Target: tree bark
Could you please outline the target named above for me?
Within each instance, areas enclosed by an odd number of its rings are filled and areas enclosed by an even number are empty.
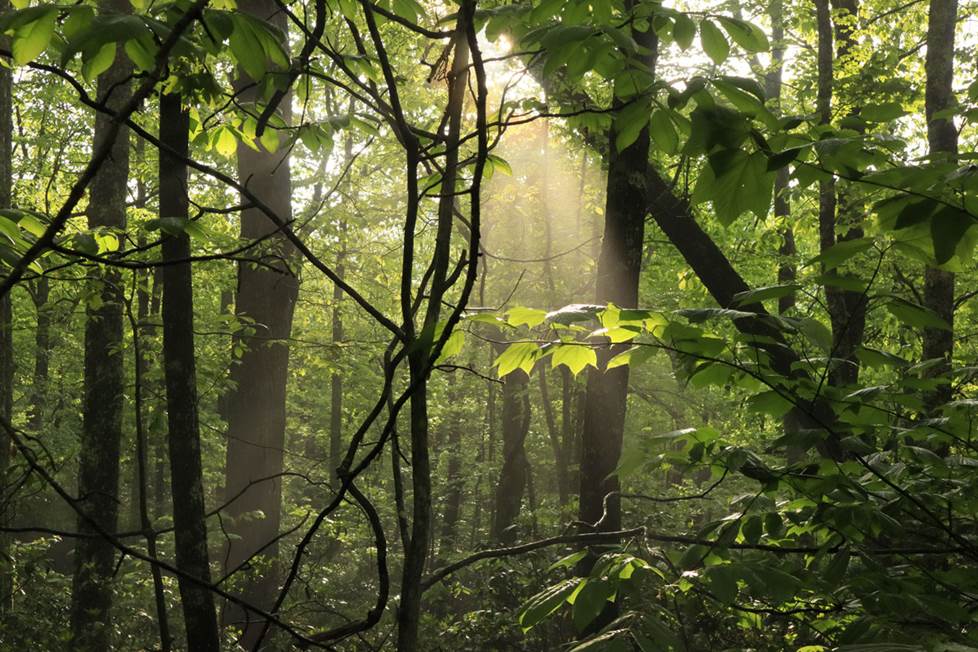
[[[35,309],[36,322],[35,337],[35,348],[32,386],[30,392],[30,405],[28,419],[28,428],[34,432],[40,432],[44,424],[44,413],[47,396],[47,386],[49,378],[51,313],[48,305],[50,286],[48,279],[42,276],[34,282],[32,290],[32,299]]]
[[[644,242],[644,227],[648,204],[646,180],[651,172],[649,161],[650,138],[647,125],[632,144],[618,153],[615,130],[611,129],[604,230],[597,270],[596,304],[613,303],[622,308],[637,308],[639,278]],[[599,530],[618,530],[621,524],[620,501],[616,495],[608,499],[605,514],[605,497],[619,489],[619,482],[614,473],[621,453],[624,431],[629,369],[627,364],[607,371],[603,367],[620,347],[608,347],[599,352],[598,369],[589,370],[580,456],[580,492],[579,521],[598,525]],[[652,53],[643,56],[642,64],[654,75],[657,40],[654,31],[643,33],[632,30],[634,39]]]
[[[79,508],[105,531],[116,532],[118,517],[118,491],[124,385],[123,336],[123,309],[120,274],[116,269],[106,268],[98,271],[96,302],[90,302],[86,312],[85,338],[83,420],[78,475]],[[99,537],[77,539],[71,601],[71,650],[100,652],[111,649],[111,630],[112,580],[115,550],[110,542]],[[110,155],[92,181],[87,212],[89,228],[124,229],[126,225],[126,207],[129,166],[129,133],[123,126],[112,145]],[[97,97],[110,109],[119,109],[129,98],[132,66],[120,48],[112,65],[98,79]],[[112,119],[99,112],[95,120],[95,141],[97,149],[109,131]],[[105,0],[99,5],[102,12],[128,13],[130,5],[124,0]],[[79,517],[79,532],[93,534],[94,530],[87,519]]]
[[[329,442],[329,467],[332,479],[335,483],[337,479],[336,473],[341,461],[343,436],[342,430],[343,418],[343,376],[339,370],[334,370],[330,379],[330,419]],[[339,285],[334,284],[332,297],[331,332],[331,342],[338,347],[344,338],[341,307],[343,293]],[[338,275],[342,277],[345,272],[344,264],[345,250],[339,254],[336,270]]]
[[[793,228],[789,221],[791,214],[788,195],[789,185],[789,174],[787,168],[781,168],[776,172],[774,186],[774,215],[779,224],[779,230],[781,238],[779,249],[778,284],[793,284],[797,277],[797,271],[795,259],[797,252]],[[771,68],[765,77],[765,93],[782,114],[781,100],[784,52],[784,8],[782,0],[772,0],[768,10],[771,23]],[[781,315],[787,313],[796,303],[795,293],[793,292],[778,299],[778,310]]]
[[[13,134],[12,71],[10,67],[0,65],[0,209],[12,208],[13,156],[12,138]],[[0,416],[8,422],[12,420],[13,399],[14,354],[12,332],[12,308],[11,295],[8,291],[0,297]],[[0,532],[0,619],[5,619],[12,607],[13,589],[13,560],[9,557],[10,539],[8,534]],[[0,487],[6,487],[7,472],[12,456],[12,444],[5,429],[0,435]],[[0,526],[6,526],[11,520],[11,506],[8,501],[0,510]],[[0,13],[7,11],[10,7],[8,0],[0,0]],[[9,39],[0,34],[0,47],[9,47]]]
[[[502,544],[507,545],[516,541],[517,530],[514,526],[519,515],[525,490],[528,470],[528,462],[524,446],[530,423],[529,377],[521,370],[515,370],[503,378],[501,426],[503,453],[500,473],[495,492],[495,503],[492,538]]]
[[[411,457],[413,505],[410,541],[405,555],[401,586],[401,605],[398,615],[397,652],[414,652],[419,649],[419,627],[423,594],[421,578],[425,568],[432,537],[431,489],[428,410],[428,379],[431,369],[429,358],[431,351],[431,343],[420,342],[414,326],[414,312],[410,292],[402,293],[402,312],[415,346],[408,356],[410,382],[416,388],[410,399]],[[431,261],[431,282],[420,338],[435,331],[441,312],[441,303],[449,284],[450,247],[453,226],[462,116],[468,79],[469,51],[467,36],[475,3],[463,2],[458,13],[454,37],[454,56],[448,79],[449,86],[444,135],[446,149],[438,211],[434,251]],[[408,175],[417,173],[417,150],[409,154]]]
[[[832,357],[828,376],[830,384],[838,386],[852,384],[858,380],[859,366],[856,350],[862,341],[865,329],[866,296],[862,292],[825,285],[825,291],[833,338]],[[849,21],[858,11],[858,3],[847,0],[835,0],[834,4],[842,16],[833,23],[829,0],[816,0],[816,19],[818,35],[818,78],[817,107],[821,123],[828,126],[831,122],[834,74],[833,66],[836,59],[845,60],[855,45],[854,30]],[[863,237],[859,207],[854,205],[844,187],[833,179],[819,182],[819,221],[820,249],[822,253],[839,242]],[[833,53],[833,33],[838,50]]]
[[[540,387],[541,403],[544,413],[547,430],[554,456],[555,466],[555,484],[557,489],[559,505],[563,506],[567,504],[569,499],[569,487],[567,477],[567,463],[561,433],[558,429],[556,418],[550,396],[548,378],[544,364],[542,364],[538,374]]]
[[[957,0],[930,0],[927,36],[925,106],[928,129],[928,142],[931,155],[953,161],[957,160],[958,140],[956,127],[951,119],[933,117],[938,113],[954,104],[953,84],[955,27],[957,18]],[[926,305],[951,326],[949,330],[928,328],[924,330],[923,347],[923,359],[941,359],[940,364],[928,370],[928,376],[941,378],[935,391],[925,394],[926,408],[931,412],[951,399],[951,385],[949,375],[951,369],[954,338],[954,303],[955,277],[952,272],[929,266],[925,271],[924,301]]]
[[[226,568],[232,571],[251,558],[251,563],[236,575],[243,583],[240,596],[257,607],[270,608],[276,596],[278,544],[273,542],[259,554],[259,550],[278,536],[281,516],[282,473],[286,420],[286,398],[289,358],[288,342],[298,289],[294,248],[260,209],[248,207],[241,212],[241,239],[251,241],[268,236],[256,253],[263,264],[240,263],[238,269],[237,314],[254,320],[255,333],[237,336],[245,351],[231,369],[235,387],[229,403],[228,445],[225,490],[228,497],[242,494],[228,507],[229,531],[240,538],[227,542]],[[258,151],[240,143],[237,150],[239,179],[286,224],[292,219],[289,151],[283,146],[273,154],[260,145]],[[286,16],[273,0],[244,0],[238,8],[287,33]],[[228,622],[242,627],[243,635],[238,643],[249,650],[260,636],[264,623],[253,621],[250,613],[230,604],[224,613]],[[238,100],[248,107],[259,100],[257,88],[245,80],[238,80]],[[291,94],[287,94],[278,107],[279,116],[288,124],[291,118]]]
[[[189,259],[191,252],[190,240],[186,231],[164,234],[162,244],[163,270],[163,355],[167,396],[167,406],[176,563],[180,569],[206,583],[210,583],[210,573],[201,460],[194,338],[194,312],[191,263],[176,261]],[[160,140],[174,150],[177,157],[160,150],[160,219],[174,218],[183,222],[189,218],[188,175],[186,165],[180,160],[189,153],[189,114],[181,105],[182,100],[179,94],[164,94],[160,100]],[[183,609],[188,649],[217,652],[220,646],[213,595],[209,590],[181,576],[178,581]]]
[[[460,392],[454,390],[451,395],[454,399],[451,414],[445,421],[447,432],[446,442],[448,450],[448,457],[446,473],[446,490],[445,505],[442,517],[441,539],[439,547],[439,557],[447,560],[448,554],[457,550],[458,538],[458,524],[460,519],[465,480],[462,472],[461,445],[461,433],[464,424],[457,411],[459,403],[462,397]],[[458,381],[453,379],[453,383]]]

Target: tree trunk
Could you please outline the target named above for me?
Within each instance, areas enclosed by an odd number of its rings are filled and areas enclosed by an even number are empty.
[[[776,173],[774,185],[774,215],[779,224],[781,239],[779,251],[778,284],[793,284],[797,276],[795,257],[797,253],[793,228],[789,221],[791,213],[788,196],[789,182],[789,173],[787,168],[781,168]],[[772,0],[768,10],[771,22],[772,60],[771,69],[765,77],[765,91],[768,98],[773,102],[779,113],[783,113],[781,99],[784,53],[784,9],[782,0]],[[778,310],[781,315],[787,313],[796,303],[795,293],[793,292],[779,299]]]
[[[12,204],[12,184],[13,180],[12,159],[13,154],[12,139],[13,131],[12,72],[9,66],[0,66],[0,209],[10,208]],[[14,356],[12,332],[12,310],[11,293],[7,292],[0,296],[0,416],[8,422],[12,420],[13,396]],[[0,619],[5,619],[12,606],[13,578],[13,561],[9,555],[10,538],[8,534],[0,531]],[[6,487],[6,477],[13,450],[9,436],[5,429],[0,433],[0,487]],[[10,523],[12,506],[8,503],[0,507],[0,528]],[[0,14],[10,9],[8,0],[0,0]],[[0,47],[8,48],[9,39],[0,35]]]
[[[339,370],[334,370],[330,379],[330,419],[329,442],[329,467],[332,481],[337,482],[336,472],[340,464],[342,454],[343,394],[343,377]],[[334,284],[332,298],[333,302],[331,320],[331,342],[338,347],[344,338],[341,308],[342,297],[343,293],[339,285]],[[338,275],[342,277],[345,273],[344,264],[345,251],[340,254],[336,269]]]
[[[448,460],[446,474],[446,482],[447,488],[442,521],[441,541],[439,547],[439,555],[441,559],[448,559],[447,554],[456,551],[458,540],[458,527],[465,484],[465,479],[462,472],[461,445],[461,433],[463,426],[463,421],[457,411],[462,398],[461,393],[456,391],[451,398],[454,398],[451,416],[444,421],[448,431],[447,436]],[[458,381],[452,378],[453,383]]]
[[[432,536],[431,492],[428,409],[428,377],[430,373],[431,344],[419,344],[414,325],[413,303],[408,292],[402,295],[402,313],[416,347],[408,355],[410,382],[416,388],[410,399],[411,455],[413,505],[410,542],[405,555],[401,586],[401,605],[398,615],[398,652],[413,652],[418,651],[422,596],[421,579],[426,563]],[[434,252],[432,257],[430,289],[421,333],[433,333],[439,320],[442,300],[450,282],[448,274],[457,182],[461,124],[468,79],[469,51],[467,35],[475,3],[463,2],[459,10],[454,37],[454,57],[448,79],[449,87],[444,134],[446,150],[438,211]],[[408,175],[417,175],[417,150],[409,154]],[[409,280],[409,271],[404,277]]]
[[[162,246],[163,268],[163,355],[167,393],[167,406],[176,563],[179,569],[209,584],[210,574],[201,461],[194,340],[194,312],[191,263],[177,263],[191,256],[190,239],[185,230],[174,234],[164,234]],[[179,586],[186,628],[188,649],[217,652],[220,646],[213,596],[207,589],[181,576]],[[160,218],[186,221],[189,217],[188,177],[186,165],[178,158],[160,150]],[[182,107],[180,94],[164,94],[160,100],[160,140],[184,158],[189,150],[189,113]]]
[[[124,390],[123,327],[121,277],[117,269],[100,269],[97,282],[98,301],[88,303],[85,331],[83,420],[78,477],[79,506],[87,517],[109,533],[117,530],[119,465]],[[77,539],[71,601],[71,650],[100,652],[111,648],[111,630],[112,581],[115,553],[113,545],[99,536]],[[129,131],[123,127],[112,144],[110,155],[92,181],[87,212],[89,228],[125,229],[126,207],[129,166]],[[98,80],[98,98],[110,109],[118,110],[129,98],[132,66],[120,48],[112,65]],[[111,119],[101,112],[95,118],[95,148],[99,147],[110,128]],[[99,6],[102,12],[129,13],[129,3],[123,0],[106,0]],[[90,534],[95,532],[88,519],[79,517],[79,532]]]
[[[565,506],[569,499],[569,488],[567,480],[567,470],[566,455],[560,433],[557,426],[556,419],[550,397],[548,380],[545,365],[541,365],[539,372],[539,381],[541,397],[541,403],[544,413],[546,425],[554,456],[555,466],[555,483],[558,495],[559,505]]]
[[[622,308],[637,308],[639,276],[644,242],[644,223],[648,208],[646,179],[649,175],[649,133],[647,125],[634,142],[620,152],[616,146],[617,133],[611,129],[604,230],[597,270],[596,304],[613,303]],[[599,530],[616,530],[621,527],[620,501],[616,495],[609,498],[605,515],[605,496],[619,489],[619,481],[613,473],[618,464],[623,441],[629,370],[627,364],[607,371],[603,367],[620,347],[605,347],[599,354],[599,368],[590,370],[587,380],[587,390],[580,456],[580,495],[579,520],[593,524],[600,522]],[[636,41],[651,51],[641,62],[650,72],[654,71],[657,39],[653,31],[643,33],[632,31]]]
[[[825,291],[833,338],[832,357],[829,373],[829,382],[835,386],[853,384],[858,380],[859,366],[856,350],[862,341],[865,328],[866,298],[862,292],[825,285]],[[829,0],[816,0],[816,19],[818,35],[818,81],[817,104],[821,123],[827,125],[831,122],[833,87],[833,62],[837,59],[844,60],[855,46],[853,31],[847,20],[835,21],[834,34],[838,45],[837,52],[833,52],[833,22]],[[819,220],[820,250],[823,252],[837,243],[862,237],[860,207],[854,205],[842,185],[831,179],[819,182]],[[855,16],[858,9],[855,2],[836,0],[835,5],[842,12]],[[844,229],[841,235],[836,235],[840,228]]]
[[[529,377],[521,370],[515,370],[503,378],[501,426],[503,451],[502,462],[499,479],[496,485],[494,518],[492,532],[493,539],[503,544],[510,544],[517,540],[517,531],[515,524],[520,512],[526,485],[528,462],[524,446],[530,424],[531,406],[529,396]]]
[[[32,386],[30,390],[30,405],[28,419],[28,428],[35,433],[40,432],[44,424],[44,413],[47,395],[47,386],[49,377],[51,312],[48,303],[50,291],[50,285],[47,277],[39,277],[33,285],[32,296],[36,318],[34,364]]]
[[[273,542],[259,554],[258,550],[278,537],[281,513],[282,473],[286,420],[286,397],[289,356],[288,342],[298,290],[293,247],[261,210],[248,207],[241,212],[241,238],[249,242],[269,235],[257,252],[262,259],[262,266],[243,263],[238,266],[237,313],[255,321],[256,334],[239,336],[238,341],[246,349],[231,371],[236,387],[230,399],[225,491],[228,497],[244,492],[229,506],[230,532],[240,538],[228,542],[226,568],[232,571],[251,558],[251,563],[235,576],[244,581],[240,597],[257,606],[270,609],[276,595],[278,544]],[[259,145],[259,152],[239,143],[237,152],[239,179],[286,224],[292,219],[291,180],[288,150],[284,146],[272,154]],[[286,16],[272,0],[246,0],[238,8],[286,32]],[[244,630],[239,644],[249,649],[259,637],[263,626],[240,608],[229,606],[225,613],[227,620]],[[245,106],[258,100],[257,88],[244,80],[239,80],[239,99]],[[279,115],[287,125],[291,118],[291,93],[279,104]]]
[[[957,8],[957,0],[931,0],[930,5],[925,65],[926,75],[925,107],[928,129],[928,142],[931,155],[953,161],[957,160],[958,142],[957,131],[952,119],[934,117],[937,113],[955,104],[952,87],[954,67],[954,42]],[[954,336],[953,330],[955,277],[954,273],[929,266],[925,271],[924,299],[926,306],[952,326],[950,330],[928,328],[924,330],[923,347],[923,360],[940,359],[942,363],[927,371],[930,377],[940,377],[938,389],[925,395],[927,410],[932,411],[951,399],[951,385],[949,376],[952,360]]]

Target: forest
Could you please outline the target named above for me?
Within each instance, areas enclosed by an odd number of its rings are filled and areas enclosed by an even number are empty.
[[[978,652],[978,21],[978,3],[952,0],[203,0],[0,0],[0,651],[217,651]]]

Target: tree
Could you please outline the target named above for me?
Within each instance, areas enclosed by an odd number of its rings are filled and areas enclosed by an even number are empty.
[[[194,301],[190,260],[191,254],[190,239],[186,229],[189,225],[189,192],[187,168],[184,162],[189,150],[189,113],[183,108],[180,94],[170,93],[160,97],[160,141],[175,154],[164,149],[160,150],[160,219],[164,229],[162,248],[163,276],[162,314],[163,318],[163,354],[167,393],[167,420],[177,566],[198,581],[180,578],[180,591],[186,629],[188,648],[202,651],[221,649],[213,596],[207,585],[211,583],[203,485],[194,340]]]
[[[101,269],[91,287],[91,297],[87,302],[85,331],[83,420],[78,471],[78,493],[83,515],[78,518],[78,531],[95,534],[94,524],[108,532],[116,532],[118,517],[118,492],[124,387],[122,278],[117,269]],[[71,606],[71,647],[75,650],[104,650],[111,648],[114,546],[100,537],[87,537],[76,541]],[[108,157],[92,180],[87,213],[89,228],[118,239],[126,226],[127,185],[129,178],[129,131],[123,127],[114,138]],[[98,79],[98,100],[111,110],[118,110],[129,101],[132,64],[124,53],[118,51],[110,66]],[[97,113],[95,121],[94,143],[96,148],[113,135],[112,120],[107,114]],[[126,12],[129,4],[115,0],[107,0],[99,6],[102,12]]]
[[[648,203],[646,180],[650,173],[649,156],[650,137],[647,124],[635,134],[626,129],[624,117],[619,117],[619,125],[609,135],[609,162],[606,197],[605,224],[597,270],[596,301],[600,304],[614,304],[622,308],[638,307],[638,287],[644,240],[644,226]],[[611,359],[612,348],[599,357],[599,368],[591,371],[588,375],[580,456],[580,520],[603,530],[619,530],[621,525],[620,500],[615,494],[619,487],[615,471],[621,452],[625,421],[629,368],[600,369]],[[654,77],[657,40],[653,31],[641,32],[633,29],[632,38],[649,52],[638,58],[640,82],[628,80],[643,93]],[[616,96],[635,100],[623,89],[617,89]]]
[[[955,28],[957,20],[957,0],[934,0],[929,4],[927,35],[925,102],[925,115],[927,122],[928,145],[932,156],[940,156],[942,160],[952,163],[956,160],[958,141],[957,129],[952,120],[939,115],[955,105],[953,89]],[[928,265],[924,280],[924,304],[948,324],[949,328],[925,328],[923,340],[923,359],[942,361],[928,373],[938,379],[938,388],[927,397],[927,407],[931,410],[951,400],[951,385],[948,378],[951,368],[954,344],[954,310],[955,278],[952,272]]]
[[[227,506],[235,539],[229,541],[225,564],[227,571],[239,571],[245,576],[241,595],[251,604],[270,607],[278,583],[277,544],[281,515],[282,472],[286,422],[286,398],[289,356],[288,342],[298,290],[297,261],[292,244],[260,207],[247,204],[241,212],[241,238],[246,241],[262,241],[251,261],[239,263],[235,313],[253,324],[254,334],[238,334],[237,343],[245,348],[232,367],[231,377],[234,389],[229,401],[229,413],[225,495],[236,499]],[[257,151],[242,143],[237,146],[239,181],[285,225],[292,220],[290,160],[287,147],[271,150],[259,142]],[[286,32],[286,17],[268,0],[253,0],[240,5],[241,10]],[[263,623],[253,621],[252,615],[234,606],[225,610],[225,621],[243,627],[242,646],[251,647],[258,636]],[[260,113],[260,89],[250,79],[238,78],[239,97],[246,111]],[[286,95],[278,105],[277,116],[288,125],[291,115],[291,95]],[[239,568],[248,562],[248,570]]]

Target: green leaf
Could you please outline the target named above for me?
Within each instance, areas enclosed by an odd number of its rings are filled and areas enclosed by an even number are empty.
[[[755,303],[760,303],[769,300],[790,296],[796,293],[802,287],[797,284],[783,284],[756,288],[752,290],[738,293],[734,295],[732,305],[737,306],[749,305]]]
[[[900,103],[895,101],[874,105],[869,105],[861,108],[859,115],[862,119],[868,122],[887,122],[903,116],[907,113],[903,108]]]
[[[660,109],[652,113],[650,120],[650,133],[653,140],[660,150],[667,154],[671,155],[677,153],[679,144],[679,138],[668,112],[664,110]]]
[[[647,126],[650,118],[649,106],[647,102],[641,98],[629,103],[619,111],[614,122],[615,140],[617,151],[621,152],[635,142],[643,129]]]
[[[514,307],[509,310],[506,315],[507,323],[514,327],[522,325],[526,325],[532,328],[546,321],[547,311],[523,307]]]
[[[810,341],[820,348],[823,352],[828,353],[832,350],[832,345],[833,341],[832,334],[828,327],[818,320],[810,317],[799,318],[795,323],[799,331],[805,335]]]
[[[576,596],[573,605],[573,620],[575,628],[578,632],[584,631],[604,609],[609,597],[615,594],[615,588],[610,581],[602,579],[588,579]]]
[[[461,352],[465,341],[465,332],[457,327],[451,334],[446,341],[439,356],[438,361],[440,362],[456,355]]]
[[[719,21],[726,31],[730,38],[746,51],[752,53],[762,52],[770,49],[770,45],[766,35],[759,27],[745,21],[738,19],[726,17],[718,17]]]
[[[701,183],[711,183],[709,195],[718,219],[726,227],[745,212],[750,211],[762,220],[767,216],[773,193],[774,174],[767,171],[767,158],[763,153],[757,152],[749,154],[741,150],[724,149],[712,154],[704,171],[708,170],[712,175],[702,175],[694,192],[702,200],[703,192],[700,187]]]
[[[830,247],[817,256],[809,260],[805,265],[810,266],[820,262],[825,271],[833,269],[853,257],[870,249],[873,245],[873,240],[869,238],[856,238],[854,239],[841,241]]]
[[[700,24],[700,36],[701,44],[705,53],[718,65],[725,61],[729,53],[730,47],[728,42],[718,27],[712,22],[708,20],[703,20]]]
[[[101,74],[110,68],[115,58],[117,46],[116,42],[109,42],[104,44],[90,57],[83,53],[82,75],[88,81],[93,81]]]
[[[513,172],[509,163],[504,159],[498,156],[492,154],[488,154],[487,162],[491,164],[493,171],[498,171],[508,176],[513,176]]]
[[[674,22],[672,34],[675,41],[680,48],[684,51],[690,47],[695,36],[696,30],[696,26],[694,22],[684,14],[677,14],[674,18]]]
[[[575,591],[582,580],[578,578],[572,578],[548,588],[532,597],[524,607],[519,616],[519,622],[524,632],[530,629],[559,608],[570,595]]]
[[[781,418],[791,410],[794,405],[779,393],[773,390],[769,390],[752,396],[748,399],[747,404],[749,408],[757,412],[764,413],[776,418]]]
[[[930,225],[936,261],[942,265],[948,262],[955,254],[959,244],[967,232],[975,223],[974,219],[963,211],[952,206],[943,206],[932,216]]]
[[[517,369],[521,369],[529,374],[535,362],[542,355],[538,344],[527,342],[518,342],[512,344],[501,354],[497,358],[494,363],[497,368],[497,373],[499,377],[503,377]]]
[[[746,519],[741,529],[744,539],[751,544],[757,544],[760,540],[763,534],[763,521],[761,516],[755,514]]]
[[[930,328],[951,331],[951,327],[945,320],[929,309],[899,299],[895,299],[886,305],[888,311],[901,322],[912,327],[919,328]]]
[[[728,604],[732,603],[736,599],[738,591],[737,581],[738,577],[734,569],[729,565],[721,565],[713,566],[707,569],[705,574],[711,591],[720,601]]]
[[[11,47],[14,63],[18,65],[23,65],[33,60],[45,50],[52,38],[58,14],[58,8],[51,6],[38,7],[39,11],[35,19],[19,28],[13,38]]]
[[[596,352],[589,346],[573,344],[561,344],[555,348],[551,357],[551,364],[554,369],[560,365],[566,366],[575,377],[585,368],[589,366],[597,368],[597,359]]]

